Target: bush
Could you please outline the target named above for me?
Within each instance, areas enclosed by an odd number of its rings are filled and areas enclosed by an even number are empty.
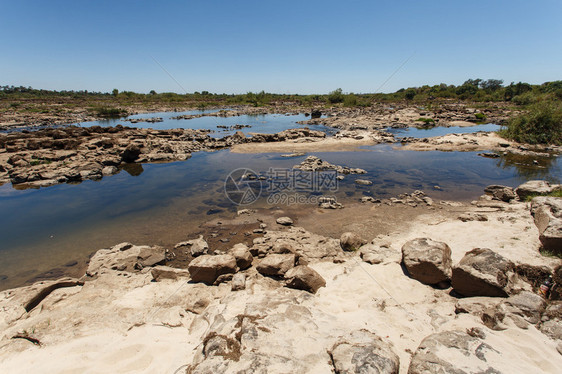
[[[482,121],[486,119],[486,115],[484,113],[478,112],[480,113],[475,113],[475,118],[478,120]]]
[[[562,104],[554,102],[543,102],[532,105],[528,112],[517,117],[511,118],[504,129],[500,130],[499,134],[503,137],[514,140],[518,142],[533,144],[551,144],[562,145]]]
[[[344,96],[341,88],[339,88],[329,93],[327,100],[330,104],[340,103],[344,101]]]
[[[516,104],[522,106],[528,105],[537,102],[537,97],[531,92],[526,92],[524,93],[513,97],[511,101]]]
[[[353,107],[357,105],[357,97],[353,94],[348,94],[350,95],[346,95],[344,99],[344,106]]]
[[[99,107],[97,107],[92,109],[93,112],[96,116],[104,118],[120,118],[125,116],[128,114],[127,111],[119,108]]]

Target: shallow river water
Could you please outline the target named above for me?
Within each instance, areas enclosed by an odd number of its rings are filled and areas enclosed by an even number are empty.
[[[247,168],[265,176],[271,173],[270,168],[285,170],[303,161],[305,157],[285,158],[276,153],[252,154],[236,154],[226,150],[212,152],[197,152],[187,161],[160,164],[130,165],[118,174],[98,181],[86,181],[76,185],[66,184],[38,189],[16,190],[10,185],[0,186],[0,289],[15,287],[40,278],[50,269],[71,267],[84,262],[93,251],[125,241],[141,244],[169,245],[186,239],[186,231],[214,217],[232,217],[240,207],[230,201],[224,191],[224,181],[230,172],[238,168]],[[309,153],[335,164],[365,169],[367,174],[346,176],[329,195],[335,195],[340,202],[357,201],[363,196],[386,198],[421,189],[436,200],[473,200],[482,194],[484,187],[491,184],[517,185],[531,179],[548,179],[559,182],[562,177],[562,164],[559,159],[498,158],[494,159],[481,157],[473,152],[425,152],[401,151],[399,145],[376,145],[353,152],[325,152]],[[295,121],[306,117],[300,116],[267,115],[258,117],[234,117],[226,118],[204,117],[187,121],[168,120],[161,123],[140,125],[156,128],[190,127],[191,121],[198,121],[193,128],[214,128],[209,125],[216,121],[223,125],[254,124],[246,131],[273,132],[296,127]],[[248,207],[269,205],[268,181],[263,181],[260,198]],[[358,178],[373,181],[373,186],[359,186],[353,182]],[[305,192],[307,196],[315,196],[316,192]]]

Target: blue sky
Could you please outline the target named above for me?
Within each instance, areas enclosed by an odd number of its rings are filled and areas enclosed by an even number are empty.
[[[340,87],[346,92],[375,92],[394,71],[407,62],[382,88],[383,93],[406,87],[441,83],[460,84],[469,78],[498,79],[536,83],[562,79],[562,0],[535,1],[454,1],[352,1],[291,1],[221,1],[209,0],[177,1],[54,1],[0,0],[0,85],[10,84],[62,90],[110,91],[115,88],[140,92],[184,91],[164,72],[159,63],[189,92],[206,90],[211,92],[242,93],[261,90],[280,93],[325,93]]]

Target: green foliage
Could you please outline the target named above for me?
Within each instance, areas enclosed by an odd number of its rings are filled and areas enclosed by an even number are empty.
[[[416,120],[417,121],[423,122],[426,125],[433,125],[435,122],[435,120],[431,118],[430,118],[421,117]]]
[[[357,97],[353,94],[349,94],[344,96],[344,106],[351,107],[357,106]]]
[[[414,88],[410,88],[406,90],[405,89],[404,96],[406,100],[413,100],[416,95],[416,90],[412,89]]]
[[[560,197],[562,197],[562,190],[555,190],[545,195],[537,194],[531,194],[527,196],[526,197],[525,201],[528,202],[529,202],[534,198],[540,196]]]
[[[533,144],[551,144],[562,145],[562,104],[558,102],[547,101],[534,104],[530,107],[528,112],[516,117],[510,119],[506,127],[498,132],[501,136],[519,142]]]
[[[486,119],[486,115],[484,113],[478,112],[480,113],[475,113],[476,120],[477,119],[481,121],[485,120]]]
[[[341,88],[339,88],[335,90],[331,92],[330,92],[327,98],[328,103],[332,104],[341,103],[344,101],[344,96]]]

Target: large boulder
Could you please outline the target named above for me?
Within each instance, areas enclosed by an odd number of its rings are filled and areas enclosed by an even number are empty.
[[[453,373],[457,374],[472,373],[507,373],[511,371],[503,371],[510,366],[505,362],[497,361],[498,351],[486,343],[479,336],[471,336],[468,332],[454,331],[447,331],[433,334],[425,338],[421,343],[413,356],[409,367],[408,374],[422,374]]]
[[[339,338],[338,340],[329,351],[336,373],[364,373],[397,374],[399,371],[400,364],[398,355],[394,352],[392,345],[376,335],[366,330],[358,330],[352,332],[345,336]]]
[[[313,269],[307,266],[303,265],[299,265],[287,271],[284,276],[287,281],[287,287],[304,290],[312,293],[316,293],[319,288],[325,286],[326,282],[324,278],[317,272]]]
[[[539,238],[544,249],[562,254],[562,198],[558,197],[548,197],[542,196],[533,198],[531,205],[531,212],[534,218],[534,221],[539,231]]]
[[[464,296],[480,296],[507,297],[511,286],[511,278],[514,273],[514,264],[500,255],[487,248],[476,248],[466,253],[457,266],[452,269],[452,285],[456,292]]]
[[[559,186],[552,186],[548,181],[540,180],[531,180],[521,185],[514,190],[518,196],[520,200],[525,200],[528,196],[545,195],[549,194]]]
[[[434,241],[427,238],[418,238],[405,243],[402,249],[402,260],[411,277],[425,284],[437,284],[444,281],[450,280],[452,272],[451,248],[446,243]]]
[[[238,243],[231,249],[230,253],[235,257],[236,261],[238,267],[242,270],[246,269],[252,265],[253,257],[249,250],[249,249],[246,245],[242,243]]]
[[[340,244],[342,249],[346,251],[354,251],[359,249],[365,242],[363,239],[356,234],[351,232],[346,232],[341,235],[340,240]]]
[[[273,276],[283,276],[289,269],[293,268],[295,264],[296,258],[294,254],[271,254],[266,257],[260,261],[256,268],[258,272],[264,275]]]
[[[216,281],[218,277],[224,274],[230,274],[235,273],[237,269],[236,260],[233,255],[228,254],[223,255],[202,255],[192,260],[188,267],[191,278],[194,282],[202,282],[211,286]]]

